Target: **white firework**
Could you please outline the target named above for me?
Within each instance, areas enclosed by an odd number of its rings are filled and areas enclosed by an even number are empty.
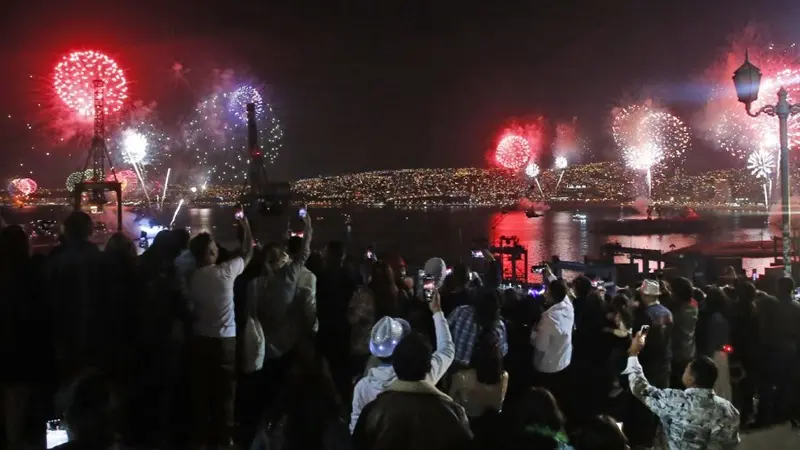
[[[748,158],[747,167],[751,174],[757,178],[769,179],[775,166],[775,160],[773,152],[767,151],[762,148],[751,153]]]
[[[555,168],[558,170],[563,170],[567,168],[568,166],[568,162],[565,156],[560,156],[555,159]]]
[[[125,163],[136,164],[141,164],[147,156],[148,142],[145,135],[133,129],[127,129],[123,132],[122,139],[122,146],[124,154]]]
[[[534,178],[538,177],[540,170],[539,166],[535,163],[533,162],[529,162],[525,170],[525,174],[529,177]]]

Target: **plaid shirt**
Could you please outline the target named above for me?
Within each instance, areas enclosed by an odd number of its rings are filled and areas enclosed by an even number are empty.
[[[473,306],[465,305],[457,308],[451,313],[448,319],[455,346],[455,361],[464,365],[469,365],[471,359],[473,348],[476,342],[479,331],[479,327],[475,320],[475,311]],[[495,331],[503,357],[508,351],[507,335],[506,328],[504,323],[501,319],[497,324]]]
[[[669,450],[722,450],[735,448],[739,442],[739,413],[731,403],[715,394],[712,389],[689,388],[685,390],[667,389],[658,389],[649,384],[636,357],[630,357],[624,373],[628,375],[632,393],[659,417]]]

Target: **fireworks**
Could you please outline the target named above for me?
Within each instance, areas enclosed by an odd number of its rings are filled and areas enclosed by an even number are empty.
[[[263,117],[264,111],[264,106],[261,94],[254,88],[248,85],[245,85],[240,87],[230,94],[229,105],[229,111],[237,117],[241,121],[245,123],[247,122],[247,116],[246,105],[249,103],[253,103],[255,107],[256,119]]]
[[[774,152],[762,149],[752,152],[748,158],[747,164],[747,168],[755,178],[769,179],[775,166]]]
[[[554,165],[556,170],[565,170],[568,166],[568,162],[566,157],[560,156],[556,157]]]
[[[116,173],[116,180],[121,183],[122,193],[127,194],[133,192],[138,186],[138,177],[134,171],[129,169],[118,171]],[[112,174],[105,179],[108,181],[114,181],[114,175]]]
[[[501,139],[496,148],[495,159],[499,165],[507,169],[517,170],[523,168],[528,162],[531,156],[531,147],[527,139],[517,135],[506,135]]]
[[[198,105],[193,118],[187,125],[185,132],[188,149],[194,152],[196,164],[204,168],[209,178],[213,181],[240,183],[246,179],[249,156],[247,149],[247,130],[246,121],[242,122],[238,116],[229,114],[232,94],[215,94]],[[274,163],[281,145],[282,129],[269,104],[265,104],[266,113],[259,120],[259,135],[267,163]]]
[[[127,129],[122,132],[122,140],[123,162],[130,164],[142,164],[147,155],[148,143],[147,139],[145,135],[133,129]]]
[[[98,79],[105,82],[104,91],[106,114],[119,111],[127,97],[127,83],[123,72],[114,60],[102,53],[94,51],[78,51],[64,56],[55,68],[53,83],[55,91],[62,101],[71,109],[77,112],[80,116],[89,118],[94,116],[94,89],[93,82]]]
[[[83,172],[78,171],[71,174],[67,177],[66,182],[66,187],[69,192],[73,192],[79,182],[92,179],[94,175],[93,169],[88,169]],[[98,178],[102,179],[102,175]]]
[[[688,128],[680,119],[664,111],[660,111],[645,105],[636,105],[619,110],[615,116],[612,131],[615,142],[621,150],[626,163],[632,169],[646,172],[648,190],[652,190],[652,180],[654,173],[657,175],[668,165],[681,162],[690,140],[690,136]]]
[[[526,176],[530,177],[531,178],[536,178],[540,174],[540,170],[539,166],[535,163],[530,161],[526,167],[525,172]]]
[[[717,148],[728,153],[738,160],[747,161],[752,153],[764,149],[777,151],[779,146],[777,119],[763,114],[756,118],[749,117],[742,106],[738,101],[730,75],[741,62],[746,48],[750,50],[751,59],[761,70],[763,74],[759,91],[759,100],[752,105],[752,111],[756,111],[767,104],[774,104],[777,99],[776,95],[781,86],[787,89],[790,102],[800,100],[800,61],[795,44],[779,48],[772,44],[766,45],[747,36],[740,42],[733,42],[731,51],[726,55],[725,63],[709,72],[708,77],[719,81],[705,110],[706,121],[704,125],[710,132],[710,137]],[[788,118],[788,132],[790,149],[800,145],[800,117],[795,115]]]
[[[27,178],[16,178],[9,181],[8,192],[12,195],[17,195],[28,196],[34,193],[38,189],[38,185],[33,179]]]

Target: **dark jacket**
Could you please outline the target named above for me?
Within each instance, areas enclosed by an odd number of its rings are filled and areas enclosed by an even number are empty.
[[[397,380],[390,385],[388,389],[363,409],[354,431],[354,445],[357,450],[453,450],[466,448],[470,444],[472,437],[467,417],[462,407],[458,405],[428,382],[410,382]]]

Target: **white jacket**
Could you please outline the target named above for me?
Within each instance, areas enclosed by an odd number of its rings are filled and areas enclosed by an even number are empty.
[[[392,365],[380,365],[369,370],[366,376],[359,380],[354,389],[350,428],[352,434],[363,408],[385,390],[397,378]],[[436,351],[432,354],[431,363],[431,371],[426,375],[426,380],[435,385],[446,373],[455,358],[455,348],[444,312],[437,312],[433,317],[437,342]]]

